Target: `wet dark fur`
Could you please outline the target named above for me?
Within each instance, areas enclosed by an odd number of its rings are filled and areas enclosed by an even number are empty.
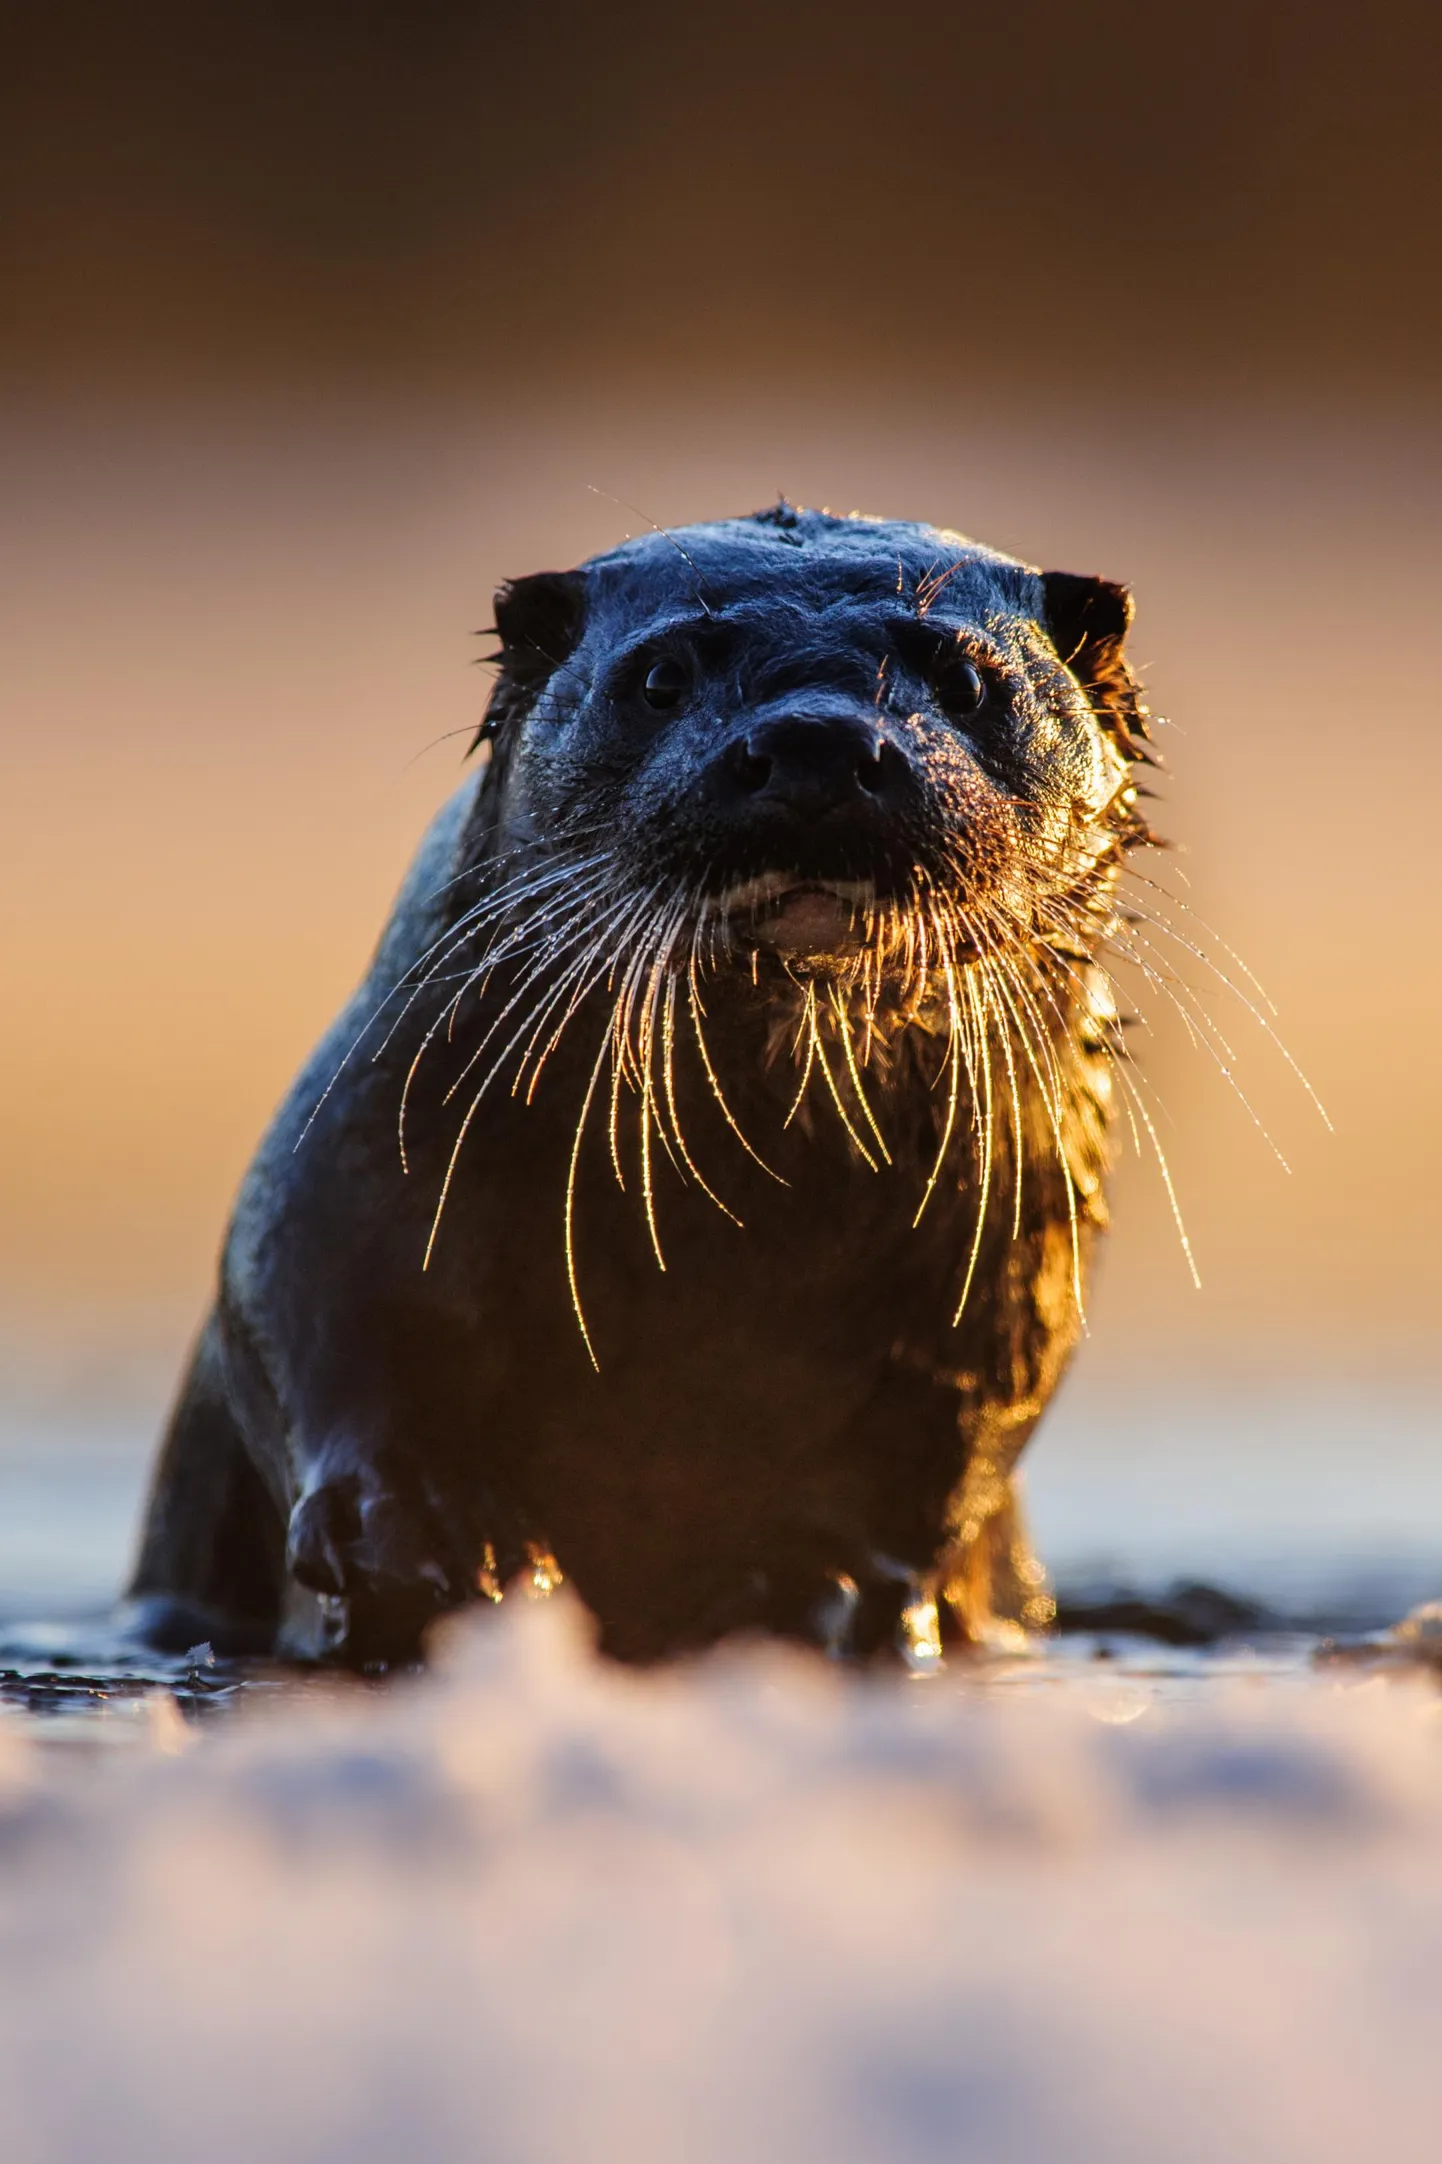
[[[438,815],[366,980],[293,1089],[242,1188],[209,1321],[156,1471],[130,1612],[151,1637],[372,1659],[408,1654],[434,1612],[536,1574],[573,1582],[616,1655],[645,1659],[755,1626],[866,1651],[946,1627],[972,1637],[1046,1613],[1010,1498],[1009,1475],[1079,1333],[1078,1292],[1102,1209],[1118,1039],[1100,968],[1121,853],[1143,835],[1130,778],[1146,726],[1122,649],[1130,602],[1108,582],[1038,572],[940,530],[779,507],[756,518],[641,538],[574,572],[518,581],[497,597],[501,671],[488,714],[489,766]],[[767,931],[792,907],[841,913],[830,951],[777,950]],[[797,879],[795,891],[718,914],[716,898],[767,872]],[[643,686],[661,661],[684,694],[658,712]]]

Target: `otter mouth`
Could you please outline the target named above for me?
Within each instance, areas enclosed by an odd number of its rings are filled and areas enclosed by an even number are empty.
[[[875,884],[868,880],[821,880],[794,872],[770,871],[727,888],[713,904],[733,930],[756,945],[786,955],[813,956],[855,953],[866,943],[865,913],[876,900]]]

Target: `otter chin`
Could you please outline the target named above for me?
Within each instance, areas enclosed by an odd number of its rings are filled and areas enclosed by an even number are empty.
[[[1148,723],[1125,653],[1131,598],[1107,578],[1039,569],[943,528],[780,505],[754,515],[639,536],[574,568],[512,579],[496,595],[496,678],[469,775],[426,833],[366,977],[283,1101],[236,1198],[216,1291],[157,1462],[126,1614],[147,1640],[360,1664],[411,1658],[441,1611],[564,1577],[589,1607],[606,1653],[645,1662],[759,1629],[855,1658],[914,1658],[1043,1624],[1051,1611],[1011,1487],[1016,1460],[1071,1356],[1104,1205],[1121,1045],[1106,963],[1126,852],[1149,837],[1136,805]]]

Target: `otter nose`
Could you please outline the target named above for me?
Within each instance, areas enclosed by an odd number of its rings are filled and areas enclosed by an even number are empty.
[[[729,747],[722,761],[729,786],[739,797],[784,808],[802,816],[816,818],[867,797],[878,797],[897,778],[892,769],[905,766],[901,755],[872,727],[861,721],[796,717],[774,720],[758,726]]]

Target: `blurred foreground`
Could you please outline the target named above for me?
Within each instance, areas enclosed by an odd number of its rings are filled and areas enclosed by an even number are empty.
[[[918,1681],[857,1681],[783,1649],[745,1651],[644,1678],[593,1664],[578,1613],[560,1599],[513,1603],[452,1630],[437,1675],[385,1688],[327,1685],[196,1732],[161,1693],[142,1712],[146,1750],[106,1754],[100,1773],[46,1752],[33,1725],[0,1715],[0,1828],[13,1863],[0,1888],[0,2088],[7,2098],[6,2164],[253,2164],[419,2164],[754,2160],[1114,2164],[1347,2164],[1360,2155],[1408,2164],[1434,2155],[1435,2038],[1442,2001],[1442,1705],[1432,1684],[1232,1661],[1209,1678],[1075,1663],[1018,1664]]]

